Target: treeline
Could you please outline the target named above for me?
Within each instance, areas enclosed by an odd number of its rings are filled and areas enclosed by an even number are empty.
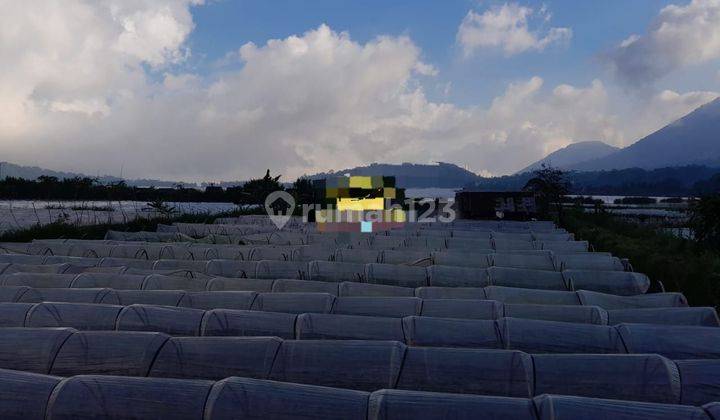
[[[0,199],[11,200],[45,200],[112,201],[143,201],[188,202],[229,202],[242,205],[249,204],[263,204],[265,198],[270,192],[285,188],[279,181],[280,176],[271,176],[269,169],[264,177],[251,180],[242,185],[225,188],[211,185],[202,190],[177,185],[172,188],[139,187],[129,186],[123,181],[104,184],[95,179],[87,177],[66,178],[62,179],[50,176],[42,176],[34,180],[10,177],[0,180]],[[298,195],[312,195],[312,186],[309,181],[302,179],[295,183],[291,191],[297,190]]]

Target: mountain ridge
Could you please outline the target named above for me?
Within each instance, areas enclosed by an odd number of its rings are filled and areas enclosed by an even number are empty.
[[[516,173],[520,173],[529,172],[540,168],[543,164],[562,169],[580,163],[594,159],[604,157],[621,149],[607,144],[603,142],[595,140],[596,141],[583,141],[572,143],[549,154],[543,158],[529,165]]]
[[[720,110],[720,97],[699,107],[691,112],[628,146],[606,156],[571,165],[565,169],[581,171],[591,171],[635,168],[650,169],[674,166],[697,165],[716,166],[720,164]]]

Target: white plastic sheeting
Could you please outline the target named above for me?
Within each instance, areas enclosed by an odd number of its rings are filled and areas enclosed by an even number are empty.
[[[101,258],[98,264],[99,267],[119,267],[121,266],[138,268],[145,269],[152,269],[155,261],[147,260],[134,259],[120,258]]]
[[[247,291],[268,292],[272,290],[274,280],[266,279],[242,278],[226,278],[218,277],[212,279],[208,282],[207,289],[209,291]]]
[[[656,325],[646,324],[620,324],[617,328],[627,348],[629,353],[656,353],[672,359],[720,359],[720,328],[714,327]]]
[[[720,321],[714,308],[710,307],[676,307],[674,308],[657,308],[614,310],[608,311],[610,325],[625,323],[637,323],[650,324],[673,325],[705,326],[710,327],[720,327]]]
[[[332,313],[336,314],[390,317],[397,317],[397,318],[414,315],[419,315],[423,306],[423,300],[418,298],[410,297],[345,297],[337,297],[333,306]]]
[[[87,374],[102,374],[124,376],[146,376],[160,349],[169,338],[166,334],[151,332],[129,332],[87,331],[74,333],[65,341],[54,359],[50,373],[55,375],[64,376]]]
[[[489,285],[488,273],[486,269],[473,267],[465,267],[438,265],[433,265],[426,268],[427,273],[428,285],[432,287],[483,287]]]
[[[476,287],[422,287],[414,289],[417,297],[431,299],[486,299],[487,297],[484,288]]]
[[[294,313],[298,314],[303,313],[330,313],[336,296],[325,293],[260,293],[254,300],[251,310],[274,312]]]
[[[308,419],[328,420],[333,419],[356,420],[366,420],[367,412],[368,396],[366,392],[310,385],[306,385],[242,378],[228,378],[215,384],[207,399],[205,420],[236,420],[239,416],[247,418],[285,420]]]
[[[572,396],[544,395],[535,398],[535,405],[541,420],[588,419],[654,420],[708,420],[707,415],[701,408],[677,405],[624,401],[605,399],[598,399]]]
[[[588,270],[617,271],[624,271],[625,268],[622,263],[618,258],[597,253],[583,253],[579,254],[569,254],[555,255],[555,265],[561,270],[573,270],[571,269]]]
[[[576,293],[567,291],[541,290],[514,288],[497,286],[489,286],[484,289],[488,299],[495,300],[505,303],[520,303],[550,305],[579,305],[580,301]]]
[[[401,341],[405,339],[403,332],[403,319],[382,317],[346,315],[305,313],[298,316],[295,328],[295,338],[303,340],[389,340]]]
[[[371,394],[369,402],[368,420],[401,420],[434,419],[470,420],[483,419],[502,419],[535,420],[536,416],[532,400],[527,399],[474,395],[453,394],[397,390],[381,390]]]
[[[274,281],[272,288],[272,292],[306,293],[329,293],[337,296],[339,293],[339,283],[333,282],[316,281],[308,280],[279,279]]]
[[[581,253],[588,252],[589,247],[589,243],[586,241],[551,241],[542,239],[536,242],[534,246],[538,249],[550,250],[555,252],[564,254],[569,253]]]
[[[666,307],[684,307],[688,306],[686,297],[679,293],[656,293],[634,296],[619,296],[596,292],[579,290],[577,295],[583,305],[589,305],[598,306],[608,310],[619,309],[659,308]]]
[[[286,382],[297,382],[307,384],[371,391],[386,388],[393,388],[398,380],[406,349],[403,343],[392,341],[347,341],[341,342],[320,340],[308,341],[286,340],[281,345],[274,363],[269,379]]]
[[[201,322],[205,313],[204,311],[190,308],[186,308],[136,304],[124,307],[117,318],[116,326],[116,330],[142,331],[152,331],[163,332],[171,335],[188,336],[196,336],[200,334]]]
[[[569,395],[674,404],[680,403],[681,389],[680,374],[675,364],[666,358],[656,355],[641,355],[553,354],[532,356],[535,372],[535,394],[556,394]]]
[[[177,306],[179,301],[185,294],[185,292],[174,290],[116,290],[106,295],[103,299],[102,303],[119,304],[125,306],[136,304],[163,305],[168,306]],[[76,289],[80,291],[85,289]]]
[[[0,327],[4,328],[7,327],[19,327],[24,325],[25,319],[28,312],[31,309],[33,305],[28,303],[13,303],[5,302],[0,304]]]
[[[295,324],[297,315],[293,314],[237,310],[216,309],[207,312],[203,320],[202,331],[202,336],[274,336],[291,339],[295,338]]]
[[[47,404],[48,417],[54,419],[107,418],[116,418],[196,420],[202,418],[207,397],[214,382],[209,381],[190,381],[162,378],[144,378],[89,375],[73,377],[63,381],[54,390]]]
[[[382,251],[361,249],[339,249],[335,251],[334,260],[338,262],[353,263],[360,264],[382,262]]]
[[[225,277],[240,278],[245,277],[250,278],[254,278],[255,276],[257,266],[257,262],[251,261],[225,260],[210,260],[207,264],[205,273],[209,275]]]
[[[15,274],[4,275],[0,276],[0,285],[5,286],[27,286],[37,288],[65,288],[70,287],[76,275],[74,274],[57,274],[35,273],[17,273]]]
[[[504,317],[521,318],[554,321],[603,325],[608,325],[608,315],[606,311],[598,307],[592,306],[568,305],[548,305],[526,304],[514,304],[506,303],[504,306]]]
[[[422,302],[422,316],[445,318],[478,319],[496,319],[502,316],[503,309],[501,304],[495,301],[485,300],[457,299],[424,299]]]
[[[142,275],[127,275],[104,273],[83,273],[76,276],[69,287],[80,288],[110,288],[118,290],[137,290],[142,288],[146,276]]]
[[[173,337],[166,342],[158,352],[148,376],[193,379],[213,379],[218,380],[233,376],[240,376],[252,378],[264,379],[268,377],[282,340],[275,337]]]
[[[352,281],[362,281],[364,275],[365,265],[360,263],[338,262],[316,261],[312,261],[308,263],[308,274],[310,280],[314,280],[331,282]]]
[[[428,285],[428,275],[424,267],[384,264],[373,264],[365,264],[365,280],[370,283],[406,287],[420,287]]]
[[[183,293],[181,298],[176,306],[207,310],[214,309],[228,309],[249,310],[257,295],[257,292],[233,291],[216,291],[212,292],[195,292]]]
[[[68,328],[1,328],[0,333],[0,368],[8,368],[23,371],[47,374],[51,368],[52,362],[61,346],[71,335],[75,330]]]
[[[513,318],[504,318],[498,321],[499,334],[501,335],[504,348],[526,351],[532,353],[594,353],[598,354],[615,353],[627,353],[620,335],[615,328],[608,326]],[[642,353],[634,350],[633,353]]]
[[[680,373],[682,388],[682,396],[681,403],[691,405],[700,405],[716,401],[720,401],[720,379],[720,360],[677,360],[676,364]]]
[[[305,279],[309,278],[308,269],[308,265],[306,262],[296,261],[285,261],[264,260],[257,262],[255,278],[276,279],[280,278],[287,279]]]
[[[564,279],[562,273],[552,271],[517,268],[497,267],[490,267],[487,272],[489,277],[490,284],[498,286],[534,289],[563,290],[568,290]]]
[[[0,264],[0,274],[5,275],[19,273],[35,273],[58,274],[66,273],[69,271],[78,271],[69,264],[63,263],[57,264],[34,265],[24,264]]]
[[[209,280],[208,278],[189,278],[176,276],[156,275],[149,275],[144,280],[142,288],[145,290],[173,290],[196,291],[206,291]]]
[[[370,284],[350,282],[342,282],[339,287],[339,296],[408,296],[410,297],[415,296],[415,289],[406,287],[377,284]]]
[[[116,321],[123,306],[100,304],[72,303],[52,302],[45,302],[36,305],[28,312],[25,325],[29,327],[70,327],[82,330],[114,330]]]
[[[647,292],[650,286],[650,280],[645,274],[632,272],[614,271],[582,270],[565,270],[562,274],[571,290],[585,290],[594,291],[625,296],[631,296],[643,294]]]
[[[51,393],[61,379],[57,377],[17,371],[0,369],[0,393],[2,401],[0,405],[0,418],[11,420],[38,419],[44,419],[46,412],[46,404],[42,401],[47,401]]]
[[[494,251],[490,250],[486,250],[486,252],[469,252],[451,251],[443,252],[437,251],[432,253],[432,256],[434,264],[450,266],[472,267],[485,268],[489,267],[492,264],[488,256]]]
[[[497,348],[502,348],[501,338],[494,321],[484,320],[473,320],[411,316],[402,319],[405,333],[405,340],[408,345],[440,347],[464,347]]]
[[[0,302],[20,302],[28,292],[31,296],[26,297],[31,301],[34,301],[39,296],[35,293],[35,289],[33,289],[28,286],[2,286],[0,289]]]
[[[507,396],[528,398],[533,396],[533,363],[530,355],[517,351],[457,348],[408,347],[397,388],[409,390]]]
[[[492,266],[515,268],[521,268],[535,270],[544,270],[555,271],[556,269],[554,262],[551,256],[546,254],[529,255],[525,254],[501,253],[496,253],[489,256]]]
[[[424,261],[430,264],[431,252],[427,250],[383,250],[380,262],[387,264],[411,264],[420,263]]]

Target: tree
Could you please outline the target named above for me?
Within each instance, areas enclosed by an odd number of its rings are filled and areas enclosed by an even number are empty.
[[[292,189],[292,193],[295,199],[297,204],[310,204],[314,202],[315,196],[315,192],[311,180],[307,178],[301,177],[296,180],[293,185]]]
[[[279,181],[281,175],[273,177],[270,174],[270,170],[268,169],[264,177],[259,179],[252,179],[244,184],[242,190],[243,196],[240,200],[241,204],[264,204],[265,198],[272,192],[285,189]]]
[[[566,178],[566,172],[556,168],[543,164],[542,167],[534,172],[534,176],[529,180],[523,188],[523,191],[533,192],[535,195],[540,215],[546,218],[550,217],[551,210],[554,206],[560,220],[562,220],[562,197],[568,194],[570,186]]]
[[[691,206],[690,213],[689,226],[694,236],[695,240],[708,246],[715,249],[720,249],[720,194],[708,195],[703,196]]]

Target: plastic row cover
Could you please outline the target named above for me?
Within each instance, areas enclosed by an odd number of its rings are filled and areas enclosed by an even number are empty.
[[[190,308],[144,305],[119,306],[64,303],[42,303],[29,308],[23,325],[37,327],[73,327],[85,330],[105,330],[156,331],[189,336],[206,335],[247,336],[272,335],[285,338],[399,340],[415,345],[434,346],[508,348],[532,352],[567,353],[657,353],[676,359],[720,358],[720,327],[676,326],[644,324],[621,324],[617,327],[600,325],[513,318],[501,318],[496,320],[446,318],[418,316],[399,318],[338,314],[304,313],[299,315],[288,313],[218,309],[207,311]],[[19,320],[25,307],[9,315],[7,319]]]
[[[9,302],[19,301],[18,290],[41,289],[83,288],[113,288],[118,293],[131,290],[138,291],[144,286],[152,287],[158,291],[166,290],[215,291],[233,291],[330,293],[339,296],[370,297],[395,297],[399,296],[438,299],[488,299],[508,303],[548,305],[574,305],[595,306],[610,310],[677,307],[688,307],[684,295],[677,293],[656,293],[632,296],[621,296],[581,290],[576,292],[551,290],[541,290],[499,286],[477,287],[424,287],[414,288],[354,282],[341,283],[303,280],[228,278],[197,279],[166,276],[121,275],[102,273],[85,273],[77,277],[75,275],[17,274],[1,278],[0,301]],[[617,319],[626,322],[619,313]],[[649,319],[656,317],[650,314]]]
[[[23,326],[21,317],[22,311],[30,313],[31,303],[50,302],[77,303],[91,312],[92,308],[82,304],[98,303],[117,305],[145,304],[203,309],[234,309],[292,313],[324,313],[392,317],[401,317],[413,315],[468,319],[497,319],[504,316],[509,317],[605,325],[614,325],[622,323],[640,323],[670,325],[720,326],[720,322],[714,309],[707,307],[685,307],[613,310],[607,311],[596,306],[564,305],[515,304],[482,299],[443,299],[408,297],[337,296],[337,291],[317,289],[312,292],[298,292],[287,286],[289,282],[307,282],[290,280],[278,280],[272,293],[233,291],[212,291],[186,292],[174,290],[118,290],[97,288],[79,289],[33,289],[25,287],[0,287],[0,293],[5,292],[10,302],[0,303],[0,324],[7,326]],[[33,317],[39,316],[37,311],[32,311]],[[320,281],[317,286],[328,285]],[[28,322],[36,320],[31,317]]]
[[[4,338],[14,339],[17,346],[34,346],[13,359],[9,353],[0,353],[0,368],[20,367],[32,372],[58,375],[107,374],[122,376],[146,376],[197,379],[220,379],[232,376],[239,376],[371,391],[385,388],[522,397],[550,393],[678,404],[702,404],[718,398],[720,391],[713,385],[712,376],[718,369],[718,362],[713,360],[681,361],[676,364],[658,355],[542,354],[530,355],[519,351],[430,347],[407,347],[396,341],[286,341],[271,337],[169,337],[160,333],[116,332],[69,332],[61,336],[51,330],[0,330]],[[19,335],[29,331],[36,335]]]
[[[619,271],[608,271],[601,268],[590,270],[566,270],[561,277],[553,272],[553,259],[547,254],[492,254],[479,256],[462,254],[445,257],[437,261],[424,272],[422,267],[375,263],[375,257],[359,261],[349,261],[345,258],[340,262],[321,260],[308,262],[302,261],[268,260],[253,261],[237,260],[153,260],[108,257],[93,261],[64,261],[70,257],[52,257],[57,264],[50,266],[35,266],[17,263],[0,267],[7,274],[17,272],[59,273],[80,271],[80,267],[103,267],[124,266],[148,270],[186,270],[225,277],[280,278],[309,279],[327,281],[357,281],[411,287],[430,286],[453,287],[480,286],[491,284],[510,286],[517,284],[523,287],[598,291],[622,295],[644,294],[650,286],[650,280],[643,274]],[[497,274],[488,280],[488,274],[481,269],[491,267],[490,271]],[[284,252],[269,248],[262,252]],[[446,279],[452,271],[454,280]],[[422,255],[407,257],[412,260]]]
[[[214,260],[209,262],[172,260],[158,260],[149,268],[140,266],[117,270],[89,269],[95,271],[76,274],[51,274],[56,270],[55,266],[36,266],[42,268],[52,268],[51,272],[16,273],[0,276],[0,285],[25,285],[33,287],[105,287],[120,289],[158,288],[154,286],[143,286],[143,275],[150,273],[163,273],[177,277],[188,277],[202,279],[203,275],[194,276],[192,272],[206,272],[231,278],[291,279],[307,279],[330,282],[352,281],[403,287],[482,287],[490,285],[555,290],[567,290],[568,284],[572,289],[598,290],[617,295],[637,295],[645,293],[651,283],[645,275],[631,272],[591,271],[572,271],[567,274],[548,271],[498,267],[484,268],[435,265],[426,267],[384,264],[364,264],[321,261],[303,262],[281,261],[246,261]],[[174,289],[205,290],[208,285],[197,280],[193,284],[180,282]],[[139,272],[134,279],[124,276]]]
[[[178,245],[169,243],[148,243],[107,241],[103,242],[83,241],[76,241],[61,243],[55,242],[35,241],[26,245],[26,253],[37,255],[98,258],[107,257],[142,259],[148,260],[184,258],[193,259],[194,257],[187,245],[182,244]]]
[[[500,418],[552,420],[571,418],[597,419],[608,418],[663,420],[685,419],[700,420],[716,420],[717,409],[713,404],[704,408],[687,406],[553,395],[542,395],[533,399],[399,390],[380,390],[372,393],[334,388],[238,377],[218,381],[188,380],[160,378],[134,378],[92,375],[76,376],[63,380],[58,377],[0,370],[0,390],[7,399],[0,409],[3,418],[46,418],[53,419],[76,418],[165,418],[198,420],[202,418],[216,420],[245,418],[299,419],[303,418],[360,420],[453,418],[457,419]]]

